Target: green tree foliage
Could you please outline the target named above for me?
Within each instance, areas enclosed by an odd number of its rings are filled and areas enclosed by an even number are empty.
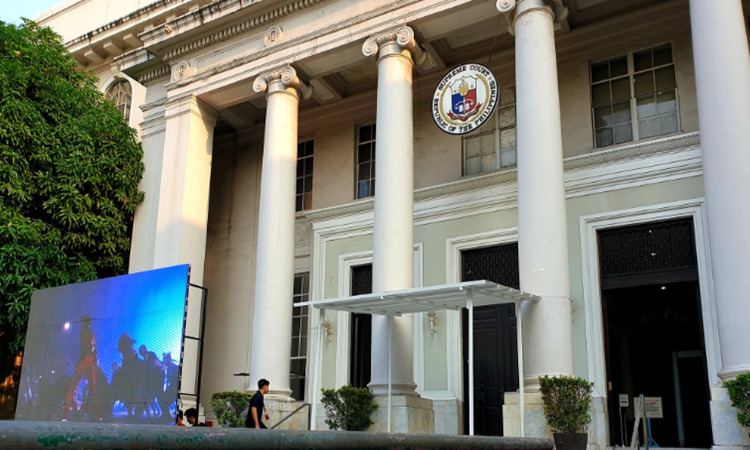
[[[364,431],[368,429],[373,423],[369,416],[379,407],[374,402],[374,396],[370,390],[366,388],[358,388],[348,385],[337,390],[329,389],[322,389],[322,396],[321,401],[325,407],[326,414],[326,418],[325,422],[331,430]]]
[[[210,405],[216,416],[220,426],[231,428],[241,428],[245,427],[245,416],[242,414],[248,410],[254,392],[249,393],[236,391],[224,391],[214,393],[210,401]]]
[[[590,413],[592,401],[591,395],[594,384],[584,379],[576,377],[551,377],[545,376],[539,378],[544,408],[544,417],[554,433],[569,433],[584,432],[591,419]]]
[[[73,56],[68,53],[57,34],[30,21],[17,26],[0,22],[0,348],[16,353],[23,348],[31,294],[34,290],[126,273],[133,217],[136,207],[144,198],[137,186],[143,174],[142,151],[134,130],[127,125],[113,103],[105,99],[97,87],[97,78],[92,74],[80,70]]]
[[[750,372],[738,375],[735,379],[723,382],[723,385],[728,388],[728,393],[733,407],[737,408],[737,419],[739,424],[745,427],[750,427]]]

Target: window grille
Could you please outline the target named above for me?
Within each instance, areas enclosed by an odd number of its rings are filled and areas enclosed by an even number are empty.
[[[470,250],[465,250],[461,252],[462,264],[462,281],[468,281],[485,280],[493,282],[519,290],[520,284],[518,254],[518,243],[511,243],[502,245]]]
[[[650,273],[667,270],[697,268],[697,260],[692,219],[681,219],[669,221],[636,225],[612,229],[602,230],[598,232],[600,255],[600,270],[602,278]]]

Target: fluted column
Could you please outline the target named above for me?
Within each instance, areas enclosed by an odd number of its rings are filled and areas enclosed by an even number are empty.
[[[378,168],[374,210],[373,263],[373,293],[413,288],[413,126],[412,79],[413,57],[422,58],[422,53],[416,43],[413,30],[408,27],[402,27],[391,32],[368,39],[363,46],[364,55],[377,58],[378,72],[377,104],[376,159]],[[413,317],[400,317],[394,319],[392,354],[392,393],[398,395],[416,395],[413,373]],[[388,389],[388,320],[382,316],[373,316],[372,329],[372,377],[369,387],[377,394],[386,394]]]
[[[300,95],[309,98],[312,90],[298,78],[294,69],[288,66],[276,71],[259,76],[254,83],[254,91],[267,93],[267,101],[259,214],[257,255],[252,331],[250,373],[248,390],[257,390],[257,380],[265,378],[271,382],[270,390],[266,397],[270,400],[288,400],[291,393],[289,380],[294,269],[295,186],[296,180],[298,109]]]
[[[750,128],[747,124],[750,119],[750,57],[741,0],[725,0],[718,2],[690,0],[690,12],[698,104],[700,135],[713,283],[721,351],[722,368],[718,375],[725,381],[750,370],[750,255],[750,153],[747,148],[750,141]]]
[[[540,296],[541,300],[524,304],[522,310],[525,384],[529,390],[537,390],[539,375],[573,375],[573,365],[566,214],[563,175],[561,125],[554,32],[554,21],[567,13],[560,1],[530,0],[499,0],[496,5],[500,11],[507,14],[515,35],[516,77],[519,265],[521,289]]]

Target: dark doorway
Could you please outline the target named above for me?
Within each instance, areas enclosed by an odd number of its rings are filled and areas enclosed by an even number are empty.
[[[519,390],[515,309],[514,305],[497,305],[474,308],[474,423],[475,435],[503,436],[502,407],[504,403],[504,393]],[[508,244],[461,252],[461,281],[487,280],[515,288],[519,288],[518,255],[518,247],[516,243]],[[464,431],[468,434],[469,426],[468,355],[468,313],[465,308],[463,312],[464,402]]]
[[[709,409],[709,390],[693,225],[690,218],[599,231],[599,243],[607,371],[611,445],[629,445],[634,423],[634,398],[643,393],[647,397],[662,397],[664,419],[651,419],[651,435],[660,447],[710,448],[713,443]],[[620,411],[619,398],[621,394],[628,394],[631,406]]]
[[[361,314],[351,313],[351,328],[350,347],[351,351],[350,364],[350,382],[352,386],[359,387],[367,387],[371,378],[371,350],[372,328],[372,316],[368,314]],[[372,265],[357,266],[352,268],[351,277],[351,295],[360,295],[372,293]]]

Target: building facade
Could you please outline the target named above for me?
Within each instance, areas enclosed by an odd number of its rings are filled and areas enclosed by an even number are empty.
[[[59,32],[83,68],[97,72],[103,88],[141,135],[146,169],[142,185],[147,197],[136,213],[130,271],[191,263],[191,281],[209,288],[201,396],[224,390],[252,390],[261,376],[272,381],[268,398],[275,418],[313,400],[319,387],[368,386],[381,396],[387,387],[387,325],[383,317],[329,312],[323,321],[296,302],[485,279],[539,295],[543,299],[523,307],[526,436],[549,435],[541,415],[538,376],[577,375],[593,381],[595,398],[588,443],[595,448],[627,445],[633,424],[633,399],[641,394],[661,399],[664,418],[652,420],[653,438],[663,447],[748,447],[750,436],[737,425],[722,381],[750,370],[750,212],[750,126],[750,62],[744,5],[738,0],[400,0],[127,0],[70,0],[36,19]],[[515,312],[512,307],[488,307],[474,312],[475,390],[467,392],[467,316],[460,311],[437,311],[394,320],[394,425],[399,431],[462,434],[468,430],[468,395],[474,395],[477,434],[520,435]],[[444,134],[433,121],[433,90],[455,66],[472,62],[487,65],[498,79],[498,109],[483,126],[464,135]],[[197,348],[187,342],[183,363],[183,392],[196,384]],[[200,333],[200,292],[189,298],[187,334]],[[322,375],[318,380],[312,368],[319,333],[323,333]],[[373,430],[384,430],[385,412],[381,407]],[[284,426],[307,427],[300,416]],[[205,417],[214,418],[205,400]]]

